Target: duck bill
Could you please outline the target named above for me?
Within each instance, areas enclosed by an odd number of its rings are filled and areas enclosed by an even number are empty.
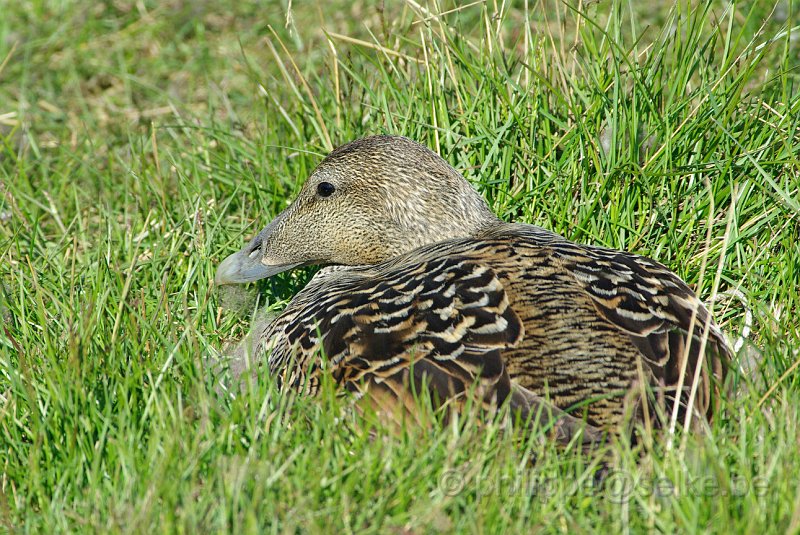
[[[219,286],[229,284],[238,284],[251,282],[270,277],[282,272],[289,270],[301,264],[290,264],[266,265],[261,262],[262,256],[257,254],[256,258],[252,258],[248,249],[244,249],[229,256],[222,261],[217,269],[215,277],[215,285]]]
[[[263,250],[269,242],[269,238],[279,230],[282,222],[290,211],[290,208],[280,214],[264,228],[242,249],[224,259],[217,268],[215,279],[215,285],[238,284],[252,282],[269,277],[302,265],[302,262],[293,263],[271,258],[270,251]]]

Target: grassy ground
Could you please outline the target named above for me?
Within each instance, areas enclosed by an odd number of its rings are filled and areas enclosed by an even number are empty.
[[[703,1],[656,10],[622,2],[483,2],[454,4],[405,2],[277,3],[36,0],[3,3],[0,21],[0,315],[0,526],[9,531],[195,532],[314,531],[397,533],[582,531],[797,532],[800,528],[800,372],[800,320],[800,8],[791,1],[738,3]],[[523,445],[511,434],[465,422],[443,429],[409,429],[395,435],[355,419],[330,392],[321,400],[275,398],[268,376],[235,401],[218,398],[207,358],[245,334],[256,309],[265,303],[279,308],[309,274],[289,274],[222,300],[212,284],[215,265],[285,206],[314,165],[331,147],[368,133],[402,133],[430,145],[472,180],[503,218],[540,224],[578,241],[622,248],[657,258],[685,278],[709,302],[732,340],[741,342],[741,372],[710,436],[655,440],[634,450],[624,443],[611,445],[612,469],[604,485],[593,484],[593,459],[536,442]]]

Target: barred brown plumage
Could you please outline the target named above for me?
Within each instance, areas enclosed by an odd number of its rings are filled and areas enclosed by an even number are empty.
[[[304,264],[327,265],[292,300],[282,314],[258,336],[257,357],[264,359],[282,387],[315,395],[322,373],[330,373],[338,385],[371,402],[389,416],[414,411],[414,393],[425,392],[435,404],[458,410],[469,399],[492,411],[506,402],[524,418],[542,409],[555,416],[560,439],[570,440],[584,416],[590,427],[584,433],[592,441],[604,430],[618,429],[629,411],[640,417],[645,409],[662,423],[676,400],[683,415],[696,368],[702,367],[694,406],[698,416],[711,416],[732,354],[723,335],[688,285],[658,262],[630,253],[574,243],[536,225],[502,223],[468,182],[433,151],[403,137],[375,136],[351,142],[333,151],[312,173],[294,203],[277,217],[243,249],[224,260],[217,271],[217,284],[254,281]],[[653,395],[643,401],[641,378]]]

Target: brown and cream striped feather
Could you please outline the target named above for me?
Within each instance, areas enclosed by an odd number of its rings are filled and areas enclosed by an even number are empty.
[[[314,395],[319,385],[321,373],[329,373],[348,391],[393,399],[406,410],[413,410],[413,395],[425,387],[435,401],[458,399],[473,390],[484,404],[495,407],[507,399],[513,389],[525,389],[526,395],[549,400],[556,407],[586,415],[590,424],[602,427],[617,426],[628,408],[625,402],[643,377],[665,410],[670,410],[685,353],[688,357],[687,372],[691,377],[697,365],[708,311],[684,283],[660,264],[643,257],[596,247],[577,245],[539,227],[519,224],[501,224],[479,237],[439,242],[374,266],[327,269],[320,272],[261,336],[260,354],[268,356],[269,369],[284,386]],[[705,353],[710,358],[703,368],[695,407],[702,413],[710,413],[713,388],[721,384],[729,351],[720,331],[713,323],[709,326]],[[686,350],[693,313],[695,325],[688,355]],[[692,379],[685,381],[681,401],[684,405]]]

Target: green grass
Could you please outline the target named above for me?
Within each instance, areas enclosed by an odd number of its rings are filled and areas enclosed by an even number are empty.
[[[797,532],[800,528],[800,372],[800,55],[800,8],[791,1],[739,3],[708,1],[657,9],[620,2],[553,2],[479,3],[456,10],[450,3],[350,3],[242,5],[237,2],[34,1],[4,3],[0,20],[0,315],[0,525],[7,531],[196,532],[570,532]],[[391,432],[351,415],[329,387],[321,400],[277,397],[267,376],[234,401],[218,397],[211,365],[217,351],[244,336],[259,306],[278,308],[307,280],[308,273],[287,274],[222,300],[212,283],[215,265],[283,208],[328,149],[360,136],[384,132],[407,135],[436,149],[471,180],[503,218],[545,226],[578,241],[622,248],[656,258],[684,277],[713,308],[733,341],[749,326],[732,392],[709,436],[680,435],[671,450],[662,437],[635,449],[621,442],[609,446],[612,468],[604,485],[592,484],[596,460],[490,426],[478,427],[469,418],[450,426]]]

